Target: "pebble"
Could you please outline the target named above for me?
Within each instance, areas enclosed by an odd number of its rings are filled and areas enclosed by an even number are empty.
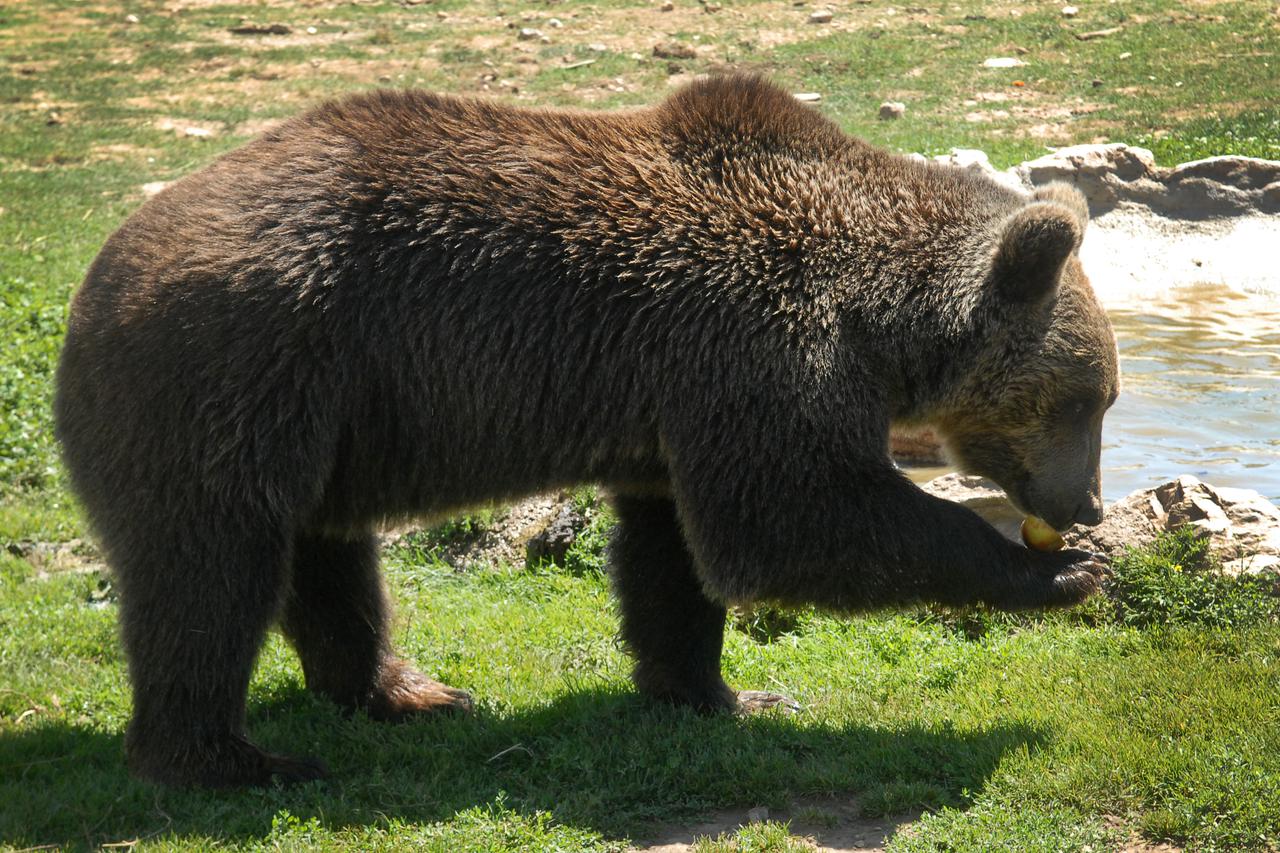
[[[138,16],[134,14],[130,14],[125,16],[125,22],[128,24],[137,24],[141,22]]]
[[[544,35],[540,29],[526,27],[519,30],[518,37],[521,40],[533,40],[542,38]]]
[[[547,25],[552,28],[559,28],[563,27],[563,23],[560,19],[556,18],[552,18],[547,21]]]
[[[662,3],[659,7],[659,11],[665,12],[669,12],[673,11],[675,7],[673,2],[671,0],[667,0],[667,2]]]
[[[1078,15],[1079,11],[1078,7],[1074,6],[1066,6],[1061,9],[1062,16],[1070,18]]]
[[[821,93],[813,92],[802,92],[800,93],[794,93],[794,97],[799,101],[803,103],[818,103],[821,99]]]
[[[1015,57],[992,57],[983,61],[982,66],[988,68],[1009,68],[1027,65],[1024,61]]]
[[[811,13],[809,17],[809,22],[815,24],[823,24],[831,22],[833,18],[833,13],[828,10],[818,10]]]
[[[880,104],[878,116],[881,120],[895,120],[900,118],[905,114],[906,108],[905,104],[899,102],[887,101]]]

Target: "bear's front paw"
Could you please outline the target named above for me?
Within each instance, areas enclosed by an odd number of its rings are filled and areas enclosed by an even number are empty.
[[[1054,575],[1052,582],[1057,595],[1055,599],[1045,603],[1050,604],[1072,605],[1081,602],[1100,589],[1112,573],[1109,564],[1109,559],[1102,555],[1076,550],[1066,552],[1077,559]]]
[[[1105,581],[1111,574],[1108,558],[1103,555],[1072,549],[1048,553],[1029,550],[1024,552],[1030,562],[1028,571],[1009,588],[993,598],[992,605],[1009,609],[1070,606],[1080,603],[1102,588]]]

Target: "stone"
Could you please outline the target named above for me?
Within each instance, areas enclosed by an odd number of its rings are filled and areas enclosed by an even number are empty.
[[[1280,212],[1280,181],[1275,181],[1270,183],[1263,188],[1261,199],[1263,209],[1272,212]]]
[[[566,502],[560,508],[556,516],[544,529],[530,537],[526,545],[526,565],[531,567],[543,562],[552,562],[562,565],[568,550],[576,539],[579,532],[586,527],[587,521],[571,502]]]
[[[985,152],[977,149],[952,148],[949,154],[943,155],[937,155],[932,159],[936,162],[961,168],[975,169],[981,171],[994,180],[1012,188],[1021,190],[1025,188],[1024,182],[1021,176],[1011,171],[998,171],[991,164]]]
[[[525,27],[520,29],[518,33],[518,38],[521,40],[535,40],[543,38],[544,36],[543,32],[538,29]]]
[[[1019,67],[1027,64],[1026,62],[1015,57],[993,57],[983,61],[982,65],[986,68],[999,69]]]
[[[812,104],[820,102],[822,97],[821,93],[813,92],[801,92],[799,93],[793,93],[796,100],[803,103]]]
[[[922,484],[921,488],[929,494],[955,502],[975,512],[1011,541],[1021,543],[1020,528],[1025,515],[1010,502],[1002,489],[990,480],[979,476],[951,473]]]
[[[1077,16],[1079,12],[1078,6],[1065,6],[1060,10],[1063,17],[1071,18]]]
[[[905,114],[906,106],[902,102],[885,101],[880,105],[878,115],[881,120],[895,120],[900,118]]]
[[[833,13],[829,10],[816,10],[810,14],[808,19],[811,24],[824,24],[833,21]]]
[[[291,28],[283,24],[258,24],[249,22],[245,22],[227,29],[230,33],[240,35],[286,35],[291,32]]]

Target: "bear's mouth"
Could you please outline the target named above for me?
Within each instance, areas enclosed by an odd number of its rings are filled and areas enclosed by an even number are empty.
[[[1057,508],[1043,507],[1038,507],[1030,497],[1027,478],[1023,477],[1009,486],[1005,487],[1006,496],[1018,511],[1030,515],[1035,515],[1062,534],[1072,528],[1075,524],[1074,517],[1062,518],[1062,514]]]

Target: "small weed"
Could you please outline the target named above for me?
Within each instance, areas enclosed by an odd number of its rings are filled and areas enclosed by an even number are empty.
[[[739,829],[735,834],[723,833],[715,839],[704,838],[696,841],[692,848],[693,853],[807,853],[813,848],[801,840],[791,836],[788,823],[766,821],[758,823],[752,823]]]
[[[731,613],[732,626],[758,643],[768,643],[788,634],[794,633],[805,624],[809,611],[762,604],[754,606],[744,606],[735,608]]]
[[[1225,629],[1246,628],[1275,618],[1280,608],[1271,593],[1273,584],[1269,579],[1248,576],[1232,577],[1222,573],[1220,564],[1209,551],[1207,540],[1198,537],[1194,528],[1187,526],[1161,537],[1149,550],[1130,552],[1115,562],[1110,594],[1116,605],[1116,617],[1122,624],[1143,628],[1159,626],[1192,625]]]

